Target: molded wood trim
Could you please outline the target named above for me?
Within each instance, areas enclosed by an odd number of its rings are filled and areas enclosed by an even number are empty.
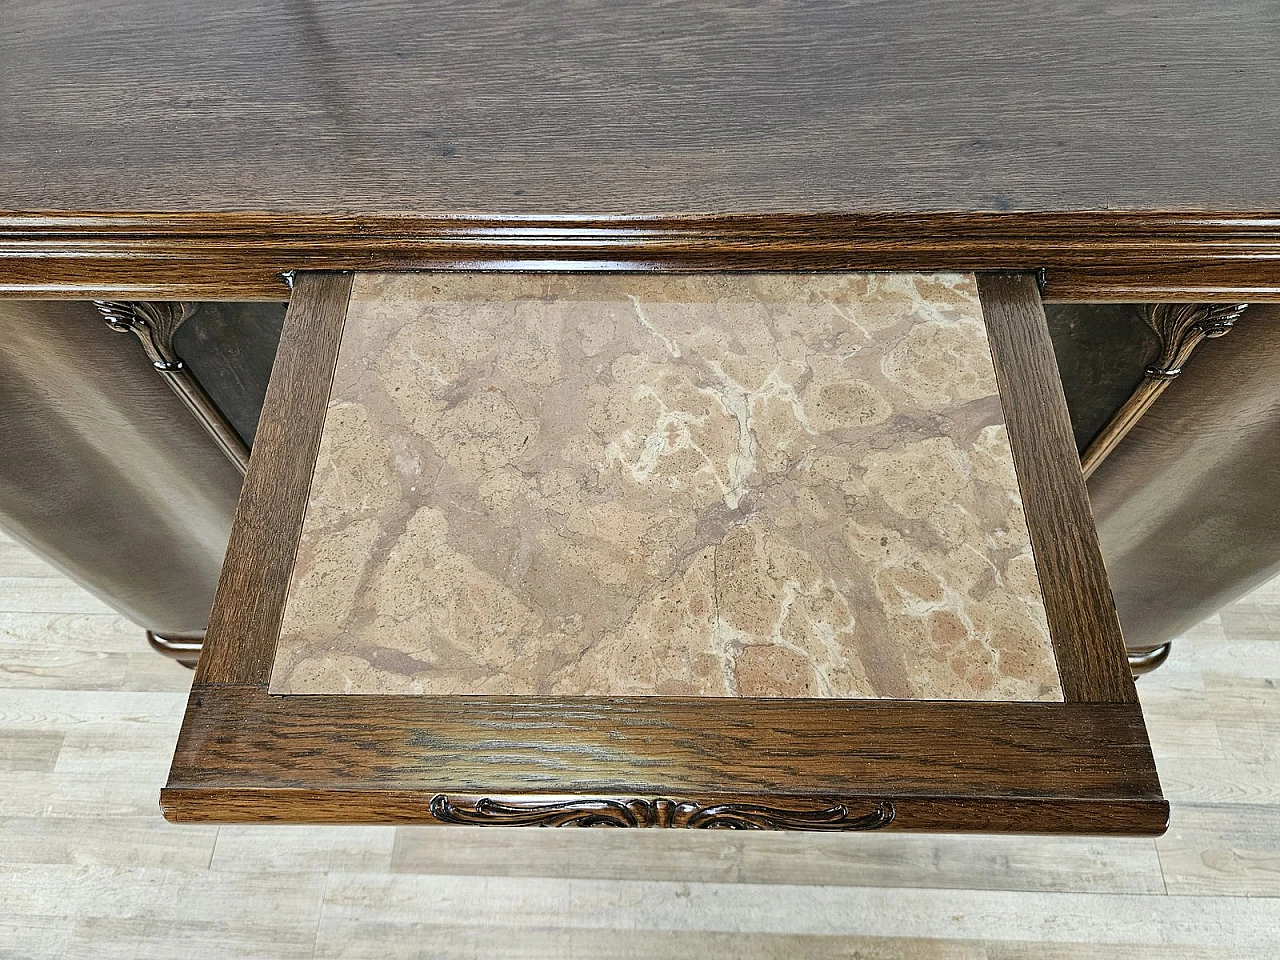
[[[1280,300],[1280,214],[1103,213],[932,213],[865,215],[796,214],[647,217],[455,217],[311,215],[280,213],[0,213],[0,296],[34,298],[285,300],[289,294],[283,275],[291,271],[451,269],[532,270],[891,270],[1040,271],[1046,299],[1215,302]]]

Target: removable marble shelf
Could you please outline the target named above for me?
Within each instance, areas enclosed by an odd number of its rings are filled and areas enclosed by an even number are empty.
[[[1168,819],[1108,586],[1036,282],[1031,275],[476,274],[441,272],[410,275],[298,273],[162,806],[173,821],[368,823],[1157,834]]]
[[[668,275],[361,274],[351,296],[271,677],[270,693],[808,698],[1027,701],[1064,699],[975,281],[971,274],[790,274]]]

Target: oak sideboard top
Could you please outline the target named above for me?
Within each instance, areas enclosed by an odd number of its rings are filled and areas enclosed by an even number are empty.
[[[0,14],[0,296],[286,300],[289,271],[513,268],[756,270],[1041,271],[1046,299],[1138,301],[1280,300],[1280,57],[1280,8],[1271,0],[1126,0],[1035,5],[1016,0],[857,2],[477,2],[229,0],[219,4],[124,0],[106,5],[14,0]]]
[[[319,213],[598,215],[1036,211],[1255,211],[1280,209],[1280,57],[1280,7],[1270,1],[1070,0],[1047,6],[1017,0],[757,3],[727,2],[477,2],[229,0],[220,4],[125,0],[108,5],[16,0],[0,16],[0,211],[191,211],[262,210]]]

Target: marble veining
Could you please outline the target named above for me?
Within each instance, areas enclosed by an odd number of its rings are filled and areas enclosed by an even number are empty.
[[[1062,696],[975,283],[972,275],[667,275],[365,274],[356,278],[270,685],[274,693],[694,696],[1061,700]]]

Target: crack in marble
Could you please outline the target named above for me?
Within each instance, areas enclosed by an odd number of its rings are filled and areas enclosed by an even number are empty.
[[[744,388],[725,373],[721,364],[714,360],[707,360],[706,365],[716,377],[722,389],[700,387],[699,389],[713,397],[721,407],[735,422],[737,434],[737,447],[729,454],[727,466],[727,479],[721,486],[725,504],[731,510],[736,509],[747,491],[749,479],[756,470],[756,455],[757,443],[752,427],[752,401],[755,393]]]
[[[643,308],[639,298],[627,293],[626,298],[631,304],[638,320],[645,330],[662,342],[669,354],[674,358],[680,358],[682,354],[678,344],[662,333],[648,318]]]

